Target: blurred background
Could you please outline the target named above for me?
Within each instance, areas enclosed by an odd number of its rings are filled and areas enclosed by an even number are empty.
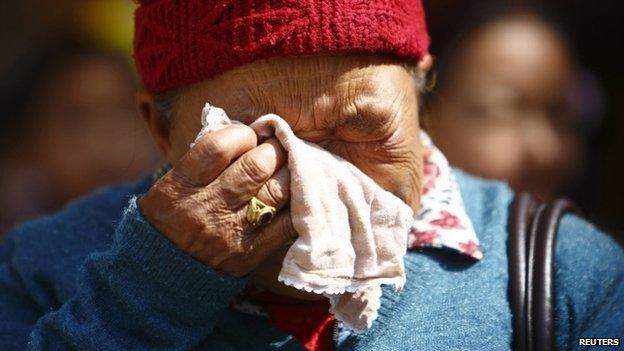
[[[624,51],[624,3],[613,0],[591,2],[578,0],[508,1],[425,0],[435,65],[430,93],[425,97],[423,124],[452,163],[472,173],[509,182],[516,190],[526,190],[545,200],[558,196],[568,196],[578,203],[587,217],[620,240],[624,238],[624,166],[622,159],[624,148],[624,71],[620,56]],[[135,180],[154,171],[161,163],[147,131],[135,112],[133,101],[137,83],[131,56],[134,3],[130,0],[60,0],[52,1],[22,0],[0,3],[0,75],[0,163],[0,235],[14,225],[29,218],[55,211],[71,200],[109,183]]]

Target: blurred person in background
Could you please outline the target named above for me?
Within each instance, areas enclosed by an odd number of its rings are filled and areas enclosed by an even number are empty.
[[[536,14],[523,10],[501,10],[463,31],[456,44],[441,55],[438,86],[430,102],[427,124],[435,142],[447,155],[450,162],[467,171],[484,177],[505,180],[517,191],[529,191],[542,200],[548,200],[570,188],[578,178],[584,156],[575,109],[570,98],[575,77],[575,68],[567,42],[557,29]]]
[[[29,222],[9,233],[0,244],[0,344],[2,349],[115,349],[246,350],[252,349],[367,350],[412,349],[509,349],[512,337],[507,246],[509,209],[515,195],[505,184],[477,179],[463,172],[449,169],[444,180],[437,165],[426,161],[427,151],[420,139],[419,94],[432,61],[428,53],[429,41],[420,0],[354,2],[333,0],[246,2],[216,1],[143,0],[136,12],[135,59],[143,84],[135,102],[161,152],[172,167],[131,185],[114,185],[82,199],[51,216]],[[285,151],[275,139],[261,140],[247,124],[269,112],[281,115],[298,136],[342,157],[414,210],[436,213],[434,230],[411,233],[417,245],[402,256],[409,279],[401,293],[384,288],[376,322],[366,332],[356,333],[333,320],[326,297],[288,287],[276,278],[288,248],[310,221],[289,212],[290,190]],[[561,220],[556,241],[556,333],[559,349],[573,349],[578,337],[621,336],[624,311],[624,251],[600,231],[574,214],[568,214]],[[201,127],[199,113],[208,100],[241,122],[195,139]],[[274,207],[275,220],[262,226],[249,220],[255,199]],[[461,199],[452,207],[444,194],[434,203],[445,210],[439,213],[421,199],[432,189],[425,175],[435,184],[446,183],[439,192]],[[270,295],[264,303],[246,297],[247,287]],[[329,186],[314,192],[340,192],[340,187]],[[446,159],[440,154],[439,166],[446,166]],[[367,220],[349,215],[353,223]]]
[[[0,120],[0,158],[4,164],[0,178],[0,234],[21,220],[55,210],[71,200],[108,183],[137,179],[156,164],[158,158],[147,132],[135,111],[133,97],[136,85],[132,72],[123,57],[100,49],[85,39],[72,35],[61,35],[49,41],[45,47],[33,49],[31,53],[23,56],[4,78],[1,94],[2,116]]]

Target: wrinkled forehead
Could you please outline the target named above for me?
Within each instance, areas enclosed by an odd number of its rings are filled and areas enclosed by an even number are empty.
[[[386,109],[399,101],[416,95],[414,76],[407,64],[391,57],[364,55],[345,55],[343,56],[316,56],[281,58],[259,61],[225,73],[214,79],[189,87],[183,94],[179,103],[188,106],[195,106],[199,111],[205,102],[224,108],[230,116],[248,123],[262,114],[275,113],[284,117],[293,125],[302,118],[319,122],[320,116],[337,116],[354,113],[349,111],[359,106],[368,109]]]

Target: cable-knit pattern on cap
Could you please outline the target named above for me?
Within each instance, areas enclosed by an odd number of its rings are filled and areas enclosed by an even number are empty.
[[[135,13],[135,59],[141,80],[147,89],[154,92],[160,92],[199,82],[213,77],[228,70],[257,60],[286,56],[341,53],[385,53],[408,59],[417,60],[427,53],[429,42],[421,0],[161,0],[141,1]]]

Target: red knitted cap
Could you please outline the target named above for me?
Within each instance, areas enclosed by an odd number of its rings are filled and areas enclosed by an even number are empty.
[[[429,42],[421,0],[141,0],[135,14],[134,55],[139,74],[145,88],[153,92],[161,92],[203,81],[231,69],[257,60],[283,56],[342,53],[386,53],[407,59],[418,60],[427,53]]]

